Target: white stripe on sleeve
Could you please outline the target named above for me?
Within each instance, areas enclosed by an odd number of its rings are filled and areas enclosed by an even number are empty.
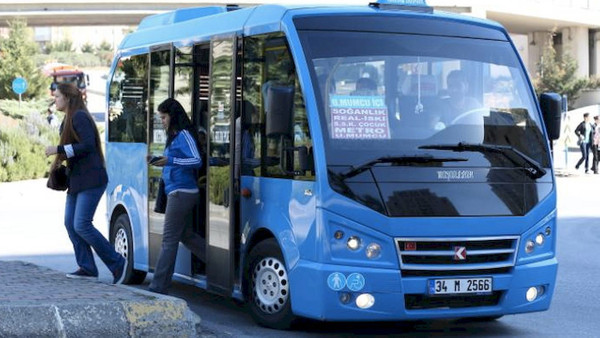
[[[191,135],[188,130],[183,130],[183,134],[192,153],[192,156],[195,158],[200,158],[196,145],[196,143]]]
[[[74,157],[75,155],[72,144],[67,144],[69,145],[64,145],[64,149],[67,157],[68,158]]]

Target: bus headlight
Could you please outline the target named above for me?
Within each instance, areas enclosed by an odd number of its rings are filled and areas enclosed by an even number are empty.
[[[535,238],[535,243],[540,246],[544,244],[545,240],[545,236],[541,233],[539,233]]]
[[[381,247],[379,244],[375,243],[370,243],[366,248],[365,253],[367,257],[367,258],[372,259],[378,258],[381,254]]]
[[[526,294],[526,297],[527,301],[531,302],[533,301],[537,298],[538,294],[538,289],[535,287],[531,287],[527,290]]]
[[[356,305],[361,309],[367,309],[373,306],[375,302],[374,298],[371,294],[365,293],[359,295],[356,299]]]
[[[348,238],[347,245],[348,249],[352,250],[353,251],[357,250],[360,248],[361,242],[360,238],[356,236],[352,236]]]
[[[535,244],[532,240],[528,240],[526,243],[525,248],[525,252],[529,254],[529,253],[533,252],[535,245]]]
[[[543,286],[538,286],[534,287],[530,287],[527,291],[526,296],[527,301],[531,302],[535,300],[540,298],[545,292],[545,287]]]

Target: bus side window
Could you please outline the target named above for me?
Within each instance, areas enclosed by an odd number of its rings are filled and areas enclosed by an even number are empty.
[[[145,54],[121,59],[118,64],[110,83],[109,98],[108,134],[110,142],[129,142],[146,143],[147,111],[146,103],[147,99],[147,91],[145,90],[147,79],[147,55]]]
[[[246,128],[250,130],[254,141],[254,159],[260,161],[260,170],[254,170],[256,176],[284,178],[303,180],[314,180],[314,173],[310,170],[301,175],[294,174],[281,167],[290,163],[295,172],[299,170],[298,152],[293,152],[295,158],[287,159],[281,159],[281,147],[307,147],[309,156],[312,157],[312,140],[310,135],[303,96],[294,64],[284,34],[268,34],[244,38],[244,77],[243,96],[257,111]],[[266,95],[270,86],[293,87],[294,96],[292,129],[289,136],[284,139],[280,137],[269,137],[266,133],[266,114],[268,110],[266,106]],[[246,167],[254,165],[251,163],[246,163]]]

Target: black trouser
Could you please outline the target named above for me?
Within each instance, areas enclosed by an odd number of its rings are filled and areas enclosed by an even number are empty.
[[[592,144],[591,149],[592,154],[593,158],[592,164],[592,168],[591,168],[594,173],[598,173],[598,164],[599,160],[598,155],[598,145],[596,145]]]
[[[194,232],[191,224],[192,218],[192,212],[199,198],[198,193],[192,193],[176,191],[168,195],[166,210],[161,252],[160,252],[153,279],[149,287],[153,291],[165,293],[170,285],[174,271],[179,242],[181,242],[195,255],[202,261],[206,260],[205,249],[205,239]]]

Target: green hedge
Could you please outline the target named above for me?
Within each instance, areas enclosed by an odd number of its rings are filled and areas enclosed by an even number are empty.
[[[19,100],[0,100],[0,113],[4,115],[12,118],[21,120],[32,113],[45,114],[46,110],[52,99],[48,98],[47,100],[39,100],[23,101],[19,104]]]
[[[0,182],[4,182],[40,178],[47,176],[48,170],[52,157],[48,158],[44,154],[46,146],[58,144],[59,139],[58,130],[48,125],[46,118],[45,109],[47,102],[22,102],[20,110],[17,102],[10,102],[6,100],[0,100],[0,114],[18,121],[15,128],[3,124],[0,129]]]

